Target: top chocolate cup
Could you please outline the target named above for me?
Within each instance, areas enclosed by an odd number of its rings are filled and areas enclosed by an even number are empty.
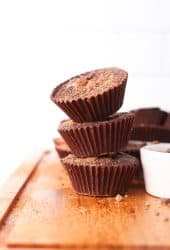
[[[64,82],[55,88],[52,93],[51,96],[52,101],[62,109],[73,121],[81,123],[83,122],[98,121],[105,120],[110,115],[114,113],[121,107],[123,102],[126,84],[128,76],[127,72],[121,69],[113,67],[114,68],[109,68],[96,70],[84,73],[74,77]]]

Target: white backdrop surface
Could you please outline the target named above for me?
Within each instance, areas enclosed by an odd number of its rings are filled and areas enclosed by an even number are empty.
[[[0,0],[0,7],[0,133],[0,159],[1,181],[10,173],[25,156],[29,152],[37,148],[43,148],[52,147],[52,140],[57,134],[58,122],[66,117],[59,109],[52,104],[49,98],[52,89],[59,83],[76,74],[93,69],[110,66],[117,66],[126,69],[129,74],[125,98],[122,110],[127,110],[143,106],[159,106],[164,109],[170,110],[170,17],[169,13],[170,1],[166,0],[145,0],[141,1],[131,0],[88,0],[84,1],[76,0],[24,0]]]

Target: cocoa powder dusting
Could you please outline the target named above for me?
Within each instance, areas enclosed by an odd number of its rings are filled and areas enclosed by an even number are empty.
[[[128,76],[127,72],[118,68],[106,68],[108,69],[104,69],[96,70],[82,74],[78,76],[74,77],[60,85],[56,93],[55,94],[55,98],[56,98],[61,101],[74,100],[86,98],[88,98],[92,96],[95,96],[109,90],[122,84],[127,81],[127,76]]]

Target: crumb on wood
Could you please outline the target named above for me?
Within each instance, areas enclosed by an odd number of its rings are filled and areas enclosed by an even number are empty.
[[[39,211],[35,209],[34,211],[37,215],[39,212]]]
[[[149,202],[145,202],[145,206],[148,207],[150,207],[150,203]]]
[[[130,213],[134,214],[135,213],[135,209],[131,207],[129,210],[129,214]]]
[[[166,216],[164,219],[164,222],[168,222],[169,220],[168,216],[167,218]]]
[[[115,199],[117,202],[121,202],[123,200],[123,196],[119,194],[118,193],[115,197]]]
[[[2,224],[4,227],[6,225],[6,221],[3,221]]]
[[[86,209],[82,207],[79,207],[80,214],[84,215],[86,213]]]
[[[44,150],[43,154],[45,155],[50,154],[50,150]]]
[[[128,194],[126,192],[124,196],[126,199],[128,196]]]

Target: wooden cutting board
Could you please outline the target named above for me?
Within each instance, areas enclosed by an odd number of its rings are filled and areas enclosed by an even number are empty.
[[[52,249],[56,248],[67,249],[81,249],[86,246],[89,249],[106,249],[110,248],[133,249],[142,249],[146,248],[153,249],[170,249],[170,206],[161,203],[160,198],[155,198],[146,194],[143,187],[135,185],[130,189],[128,197],[117,203],[113,197],[107,198],[100,198],[77,195],[72,189],[68,178],[65,171],[60,163],[56,153],[48,151],[33,157],[23,163],[9,179],[0,190],[0,245],[1,249],[30,249],[39,248]]]

